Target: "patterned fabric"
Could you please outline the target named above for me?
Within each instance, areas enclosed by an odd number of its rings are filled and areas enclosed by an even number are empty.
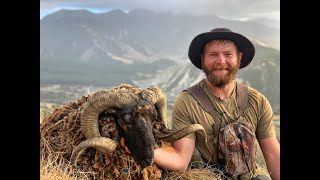
[[[250,125],[247,123],[242,123],[234,122],[227,125],[220,130],[219,135],[219,160],[225,161],[225,168],[227,173],[233,177],[249,172],[253,172],[255,168],[255,156],[256,152],[255,143],[255,136]]]

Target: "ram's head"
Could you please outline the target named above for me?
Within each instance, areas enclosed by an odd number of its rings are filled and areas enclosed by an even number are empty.
[[[103,153],[109,153],[115,150],[117,142],[111,139],[104,137],[102,137],[99,131],[98,122],[99,115],[107,109],[113,109],[116,111],[109,114],[109,115],[114,117],[118,129],[119,135],[125,139],[126,146],[129,148],[135,161],[143,168],[152,164],[153,163],[155,143],[155,138],[170,142],[177,140],[193,132],[200,130],[202,131],[204,136],[206,136],[203,127],[197,124],[189,126],[177,131],[174,131],[167,129],[167,123],[166,119],[167,115],[167,101],[166,96],[163,90],[156,86],[152,86],[144,90],[143,90],[138,94],[127,92],[123,93],[107,91],[99,91],[92,95],[88,100],[82,111],[81,118],[81,128],[87,140],[84,141],[74,148],[71,157],[71,162],[76,166],[77,159],[86,148],[93,147]],[[154,131],[153,126],[155,122],[162,122],[162,128],[158,131]]]

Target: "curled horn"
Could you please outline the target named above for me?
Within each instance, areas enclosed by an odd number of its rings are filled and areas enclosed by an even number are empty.
[[[99,115],[105,110],[111,108],[115,108],[120,109],[131,103],[133,100],[133,94],[127,93],[112,93],[109,91],[98,91],[91,96],[86,103],[82,111],[81,118],[81,128],[87,140],[82,142],[78,146],[74,148],[71,157],[71,163],[76,166],[76,160],[85,149],[90,147],[94,147],[99,151],[103,153],[109,153],[113,151],[116,147],[117,143],[113,140],[108,138],[102,137],[99,131],[98,122]]]
[[[167,122],[167,100],[165,92],[159,87],[157,86],[151,86],[146,89],[147,90],[142,91],[140,95],[141,95],[142,98],[147,100],[154,104],[156,107],[160,116],[161,121],[162,120],[166,127],[168,127]]]
[[[114,151],[115,147],[116,149],[117,144],[116,142],[108,138],[102,137],[97,137],[89,139],[88,139],[82,142],[75,148],[74,149],[71,156],[71,163],[74,164],[75,167],[77,167],[77,160],[84,150],[90,147],[93,147],[97,149],[103,149],[106,153]]]
[[[206,143],[207,141],[207,136],[205,131],[203,127],[199,124],[195,124],[187,126],[179,130],[175,131],[168,129],[167,120],[167,100],[165,92],[159,87],[157,86],[150,86],[145,90],[141,92],[141,97],[148,100],[155,105],[159,113],[161,119],[165,126],[161,131],[157,132],[156,133],[157,138],[162,139],[165,141],[172,142],[186,136],[191,133],[198,131],[202,132],[203,138],[204,136]]]
[[[156,133],[157,138],[162,139],[165,141],[170,142],[172,142],[182,138],[186,136],[191,133],[198,131],[201,132],[202,136],[205,138],[205,142],[207,142],[207,135],[202,125],[198,124],[194,124],[187,126],[181,129],[174,131],[176,130],[170,130],[166,128],[161,128],[163,129],[157,132]]]

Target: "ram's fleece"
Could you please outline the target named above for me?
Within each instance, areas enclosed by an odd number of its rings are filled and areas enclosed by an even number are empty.
[[[40,145],[41,155],[46,156],[51,151],[63,153],[61,157],[70,162],[74,168],[80,168],[85,172],[93,172],[92,179],[160,179],[163,171],[153,163],[153,149],[168,144],[164,142],[171,142],[181,138],[195,131],[201,131],[205,137],[203,126],[195,125],[188,126],[178,131],[172,131],[167,128],[167,103],[166,96],[163,90],[156,86],[151,86],[145,90],[140,89],[128,84],[121,84],[120,86],[114,87],[110,90],[102,90],[86,96],[82,96],[78,101],[66,103],[57,108],[48,116],[44,119],[40,125]],[[119,143],[120,137],[124,137],[126,144],[133,155],[127,154]],[[49,143],[50,149],[46,148]]]

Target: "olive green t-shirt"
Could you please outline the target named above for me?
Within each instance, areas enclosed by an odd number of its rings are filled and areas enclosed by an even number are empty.
[[[207,144],[204,138],[201,134],[197,132],[190,134],[185,137],[196,139],[196,146],[203,158],[204,158],[211,163],[215,163],[213,159],[217,159],[218,153],[214,152],[216,148],[216,143],[214,143],[214,130],[215,123],[220,122],[226,124],[235,120],[238,114],[236,100],[236,91],[234,90],[230,98],[223,100],[221,100],[214,95],[210,90],[206,82],[205,78],[198,83],[210,99],[218,113],[213,113],[215,117],[214,118],[200,106],[195,98],[189,93],[184,91],[176,98],[172,113],[172,129],[176,130],[191,124],[201,124],[204,128],[207,134]],[[251,124],[255,132],[257,140],[275,136],[275,133],[273,125],[273,112],[270,104],[266,97],[252,87],[248,87],[248,102],[245,110],[243,114],[243,120]]]

